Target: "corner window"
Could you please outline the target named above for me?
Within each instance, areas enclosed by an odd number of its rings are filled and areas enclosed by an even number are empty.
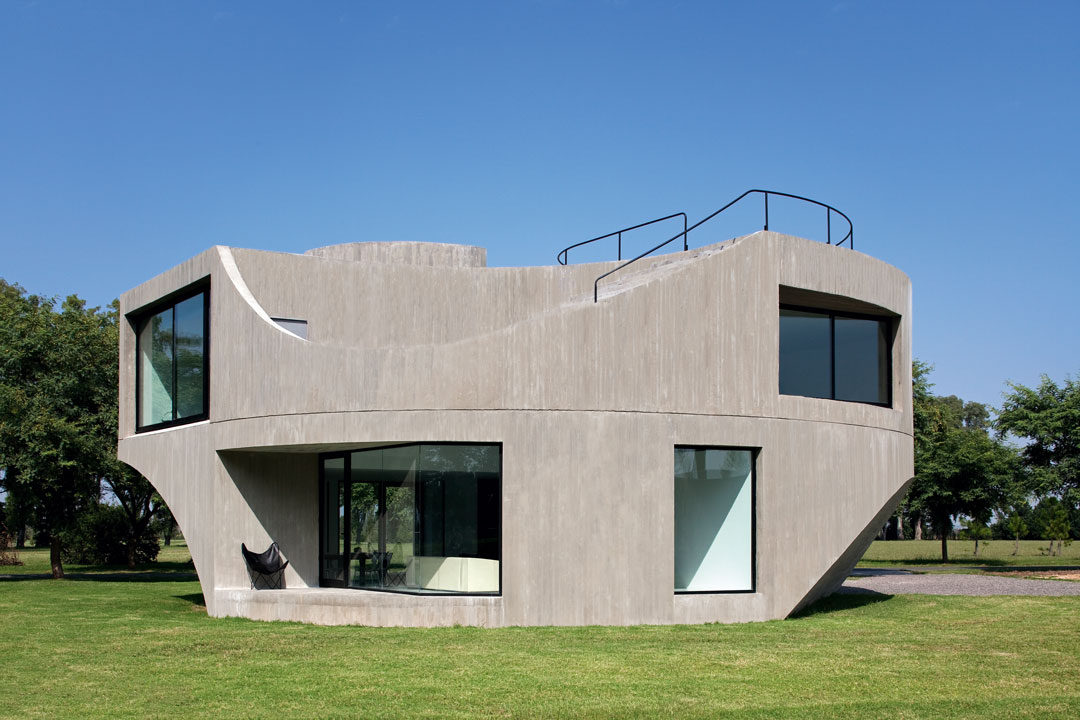
[[[674,592],[753,592],[755,563],[754,490],[754,450],[740,448],[675,447],[674,463]]]
[[[202,420],[208,418],[208,393],[209,288],[204,285],[201,289],[183,294],[136,316],[134,321],[136,334],[136,431],[143,431]]]
[[[486,444],[411,444],[324,455],[321,460],[320,519],[321,556],[320,579],[321,585],[426,594],[499,594],[501,585],[501,446]]]
[[[891,402],[891,323],[889,319],[787,306],[781,306],[779,318],[779,390],[781,394],[831,399],[889,406]]]

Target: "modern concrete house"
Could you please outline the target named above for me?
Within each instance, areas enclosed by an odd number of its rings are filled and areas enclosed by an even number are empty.
[[[167,501],[188,541],[210,614],[331,624],[498,626],[731,622],[782,618],[837,588],[891,512],[913,475],[910,281],[900,270],[846,247],[763,231],[721,243],[641,259],[603,278],[621,262],[489,269],[483,248],[429,243],[357,243],[313,249],[300,255],[216,246],[127,292],[121,300],[119,457],[147,476]],[[253,589],[240,547],[262,550],[273,541],[289,561],[281,590]]]

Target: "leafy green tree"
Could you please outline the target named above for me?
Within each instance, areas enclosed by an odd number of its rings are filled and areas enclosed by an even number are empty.
[[[947,539],[957,518],[965,515],[985,526],[995,508],[1001,507],[1010,494],[1019,472],[1019,463],[1016,451],[988,434],[985,407],[977,403],[966,403],[955,397],[939,398],[932,395],[928,378],[931,367],[917,360],[913,365],[913,388],[915,439],[915,478],[906,501],[910,513],[919,520],[925,516],[941,540],[942,560],[948,562]]]
[[[1019,542],[1022,536],[1028,532],[1028,526],[1021,515],[1015,512],[1010,514],[1004,526],[1015,540],[1013,556],[1017,556],[1019,549]]]
[[[23,288],[0,280],[0,465],[4,470],[4,489],[29,509],[34,528],[50,536],[50,555],[53,577],[63,577],[60,533],[72,527],[80,512],[98,500],[100,478],[115,455],[115,417],[117,356],[116,313],[87,307],[77,296],[69,296],[57,310],[55,300],[27,294]]]
[[[163,502],[148,480],[128,465],[116,461],[108,465],[107,472],[102,479],[117,502],[125,520],[121,543],[127,566],[133,569],[139,562],[147,562],[147,552],[142,549],[152,543],[156,550],[157,544],[157,533],[152,523],[165,507]],[[153,552],[149,560],[153,560],[157,552]]]
[[[154,533],[161,536],[163,543],[166,547],[170,546],[173,539],[176,535],[177,529],[177,525],[175,519],[170,510],[158,494],[155,493],[153,501],[156,509],[155,518],[152,524],[152,528]]]
[[[1000,437],[1009,434],[1027,441],[1022,451],[1024,463],[1030,468],[1035,485],[1033,489],[1041,496],[1052,494],[1061,497],[1074,506],[1080,503],[1080,381],[1067,377],[1060,386],[1044,374],[1038,387],[1034,389],[1015,383],[1008,383],[1012,391],[1005,394],[1003,406],[995,424]]]
[[[1069,514],[1069,507],[1057,497],[1049,496],[1042,499],[1034,510],[1033,519],[1037,533],[1041,538],[1049,541],[1048,555],[1055,555],[1054,546],[1057,541],[1057,555],[1061,554],[1062,544],[1071,544]]]
[[[991,536],[991,531],[983,522],[970,518],[964,524],[964,530],[963,534],[966,539],[974,540],[975,545],[974,548],[973,556],[978,556],[980,547],[980,542],[986,543]]]
[[[924,464],[932,448],[932,432],[937,423],[938,413],[932,402],[931,384],[928,379],[931,368],[928,364],[916,359],[913,363],[912,375],[913,415],[915,455],[915,474],[919,476],[920,466]],[[901,504],[899,512],[906,513],[913,528],[913,538],[921,541],[925,508],[919,503],[919,497],[910,491]]]

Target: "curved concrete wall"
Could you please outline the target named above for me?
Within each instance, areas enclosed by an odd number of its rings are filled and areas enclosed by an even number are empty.
[[[616,263],[534,268],[485,268],[481,264],[353,261],[364,254],[293,255],[216,247],[123,295],[122,312],[129,313],[200,278],[211,277],[210,421],[134,435],[134,332],[125,326],[121,338],[120,457],[146,474],[168,502],[188,539],[211,614],[335,623],[424,625],[605,624],[737,621],[783,617],[841,582],[913,474],[910,387],[910,283],[903,273],[862,253],[764,231],[716,246],[648,259],[611,277],[594,305],[592,279]],[[502,593],[500,597],[424,597],[317,588],[317,456],[326,450],[413,441],[499,442],[503,448]],[[673,591],[673,449],[675,445],[756,446],[756,591],[742,594],[675,595]],[[898,317],[893,348],[892,408],[778,394],[778,306],[782,299],[839,310],[855,309]],[[264,546],[275,539],[290,562],[285,592],[250,591],[239,545]],[[279,331],[270,316],[308,320],[308,340]],[[376,252],[397,256],[391,245]]]

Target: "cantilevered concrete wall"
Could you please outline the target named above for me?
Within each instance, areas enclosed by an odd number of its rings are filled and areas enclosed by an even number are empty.
[[[147,475],[168,502],[188,540],[211,615],[379,625],[489,625],[688,623],[781,618],[840,584],[913,475],[910,376],[910,282],[900,271],[856,251],[763,231],[724,244],[648,259],[614,275],[593,304],[592,280],[615,263],[531,268],[486,268],[482,249],[412,243],[341,246],[295,255],[215,247],[123,295],[125,315],[202,278],[211,279],[210,420],[149,433],[134,433],[135,336],[130,324],[121,329],[120,457]],[[499,597],[436,597],[318,588],[318,453],[394,442],[502,443],[502,591]],[[673,455],[675,445],[759,447],[756,463],[756,587],[753,593],[675,595]],[[778,394],[779,302],[894,317],[891,408]],[[239,543],[262,549],[273,539],[290,561],[284,591],[250,591]],[[307,320],[306,341],[276,326],[272,316]]]

